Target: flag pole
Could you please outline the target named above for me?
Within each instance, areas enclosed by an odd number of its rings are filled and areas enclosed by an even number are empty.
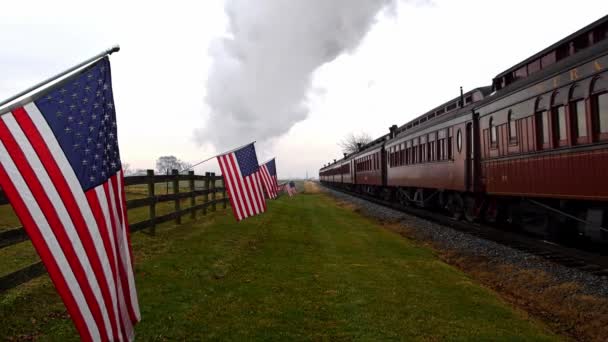
[[[23,91],[1,102],[0,103],[0,115],[4,115],[10,111],[6,111],[4,110],[11,107],[3,108],[1,107],[31,92],[68,74],[84,66],[97,60],[120,50],[119,44],[112,47],[78,64],[43,81],[38,83]]]
[[[190,166],[190,167],[180,170],[179,173],[189,170],[210,160],[219,156],[227,154],[237,150],[241,148],[255,143],[257,141],[252,141],[254,142],[248,143],[233,149],[226,152],[221,153],[208,158],[202,161]]]

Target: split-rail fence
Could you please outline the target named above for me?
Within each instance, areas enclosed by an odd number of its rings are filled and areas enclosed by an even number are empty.
[[[173,220],[177,224],[181,224],[182,216],[189,215],[193,220],[199,211],[204,215],[209,211],[215,211],[219,203],[225,209],[229,203],[225,188],[217,185],[217,181],[222,181],[222,176],[208,172],[203,175],[195,175],[193,171],[181,175],[177,170],[172,170],[171,174],[163,175],[155,175],[153,170],[148,170],[146,175],[125,177],[124,181],[127,192],[127,210],[144,207],[148,207],[149,212],[148,219],[130,224],[131,233],[146,229],[150,235],[154,235],[156,226],[158,224]],[[0,277],[0,293],[18,286],[32,279],[45,274],[46,270],[43,263],[40,261]],[[0,250],[30,239],[22,226],[0,232]],[[129,199],[129,188],[140,185],[147,186],[147,197]],[[156,215],[157,203],[174,201],[174,211],[158,216]],[[6,205],[10,203],[0,189],[0,205]],[[167,191],[163,194],[157,193],[158,188],[162,188],[162,184],[166,184]],[[182,209],[182,201],[190,199],[190,206]],[[202,203],[197,204],[197,198],[202,197]],[[204,186],[195,186],[203,182]],[[169,194],[169,183],[171,190]],[[188,186],[183,186],[184,182]],[[221,197],[216,196],[221,193]]]

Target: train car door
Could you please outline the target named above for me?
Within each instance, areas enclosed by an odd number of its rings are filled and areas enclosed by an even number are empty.
[[[467,191],[474,192],[476,189],[476,177],[478,173],[476,166],[479,152],[476,146],[479,146],[478,135],[474,133],[478,131],[478,114],[473,112],[473,120],[467,123],[465,131],[466,151],[466,156],[465,167],[467,186]]]
[[[382,186],[387,186],[387,171],[388,167],[387,162],[387,154],[385,149],[383,145],[380,151],[381,161],[381,176]]]
[[[465,135],[466,146],[465,155],[465,159],[466,187],[467,191],[471,191],[474,183],[474,154],[473,156],[474,145],[472,129],[473,124],[474,123],[470,122],[466,124]]]
[[[356,179],[356,175],[354,165],[354,159],[351,159],[349,162],[349,167],[352,183],[353,184],[357,184]]]

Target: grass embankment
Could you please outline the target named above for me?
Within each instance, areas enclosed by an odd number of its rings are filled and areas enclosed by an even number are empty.
[[[467,276],[437,259],[431,250],[419,247],[353,212],[337,206],[333,200],[324,194],[306,194],[290,198],[285,196],[269,204],[268,213],[236,224],[230,211],[219,211],[204,218],[177,226],[167,224],[158,228],[156,237],[140,234],[133,234],[137,283],[143,320],[135,329],[139,340],[188,340],[211,339],[250,340],[352,339],[375,340],[400,339],[443,340],[555,340],[559,339],[521,312],[511,308],[490,291],[473,283]],[[47,277],[43,277],[2,295],[0,302],[0,336],[34,335],[42,340],[72,340],[78,337]]]

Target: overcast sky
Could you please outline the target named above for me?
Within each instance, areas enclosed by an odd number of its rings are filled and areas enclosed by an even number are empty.
[[[233,144],[255,138],[260,161],[276,155],[279,178],[286,178],[316,175],[321,165],[341,155],[337,142],[350,132],[366,132],[375,137],[387,132],[390,124],[400,125],[459,94],[459,85],[466,90],[490,84],[493,76],[560,39],[608,13],[608,1],[580,0],[575,2],[543,0],[478,1],[474,0],[393,1],[387,0],[335,0],[334,7],[331,0],[285,5],[285,0],[243,1],[195,1],[156,2],[116,1],[93,2],[56,0],[34,2],[22,0],[4,3],[0,12],[0,100],[118,43],[122,50],[111,57],[121,159],[135,168],[153,168],[158,156],[172,155],[194,164]],[[197,172],[217,170],[215,161],[197,168]],[[235,61],[247,60],[246,67],[224,63]],[[314,2],[324,5],[310,8]],[[320,47],[325,53],[315,55]]]

